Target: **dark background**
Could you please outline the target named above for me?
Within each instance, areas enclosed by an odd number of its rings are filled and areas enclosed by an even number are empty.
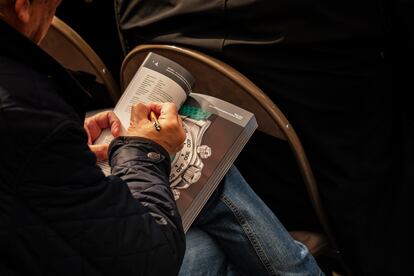
[[[114,8],[114,1],[110,0],[70,0],[68,1],[62,1],[62,3],[59,7],[56,14],[58,17],[70,26],[90,45],[101,58],[116,80],[119,82],[119,73],[123,57],[123,53],[118,34],[116,23]]]

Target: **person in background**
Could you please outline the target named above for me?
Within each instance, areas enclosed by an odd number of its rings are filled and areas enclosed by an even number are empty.
[[[218,1],[184,0],[171,1],[115,0],[116,13],[125,53],[140,44],[151,43],[180,45],[204,52],[229,64],[245,75],[261,88],[280,108],[291,122],[302,141],[320,189],[322,201],[344,260],[355,275],[380,275],[388,264],[384,244],[392,236],[387,229],[392,198],[389,190],[400,191],[401,183],[393,178],[393,97],[387,85],[390,76],[387,72],[386,52],[387,30],[389,11],[386,1],[312,1],[306,0],[292,1],[274,0]],[[235,163],[253,188],[279,217],[288,230],[321,230],[287,143],[258,132]],[[402,10],[402,6],[410,8],[409,1],[401,0],[389,5],[408,14],[412,9]],[[406,17],[394,17],[399,21]],[[397,144],[402,144],[403,139],[399,139]]]
[[[232,168],[187,235],[187,250],[182,267],[185,243],[180,217],[169,186],[170,158],[183,144],[184,131],[175,105],[154,103],[133,105],[131,112],[131,123],[126,136],[119,136],[120,122],[112,112],[104,112],[84,120],[84,106],[88,101],[88,95],[73,76],[37,46],[46,34],[60,0],[0,0],[0,140],[5,147],[0,158],[0,263],[0,275],[129,275],[212,275],[323,275],[307,248],[292,239],[277,219],[249,188],[236,169]],[[108,146],[92,144],[104,128],[110,128],[116,139]],[[97,159],[109,159],[113,175],[106,178],[96,164]],[[163,128],[161,132],[156,131],[148,117],[151,110],[160,115],[159,121]],[[223,249],[234,249],[230,259]],[[216,238],[206,235],[206,226]],[[236,191],[227,196],[228,191]]]

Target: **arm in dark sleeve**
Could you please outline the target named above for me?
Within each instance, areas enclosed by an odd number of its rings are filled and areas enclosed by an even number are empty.
[[[132,139],[117,139],[111,146],[111,162],[116,176],[105,177],[97,166],[95,157],[86,144],[86,135],[82,127],[71,121],[60,125],[35,148],[22,170],[20,194],[30,209],[55,231],[64,244],[71,248],[71,254],[78,254],[87,261],[83,264],[106,275],[177,275],[184,254],[185,241],[180,218],[172,194],[168,187],[168,180],[170,161],[165,151],[157,145],[148,141]],[[156,152],[161,155],[158,161],[148,158],[148,152]],[[132,197],[128,184],[133,192]]]
[[[112,174],[120,177],[126,182],[133,196],[147,208],[160,224],[166,224],[181,225],[180,217],[177,213],[176,204],[169,185],[170,164],[171,164],[170,158],[166,150],[159,145],[147,139],[138,137],[120,137],[112,141],[109,150],[109,158],[112,170]]]
[[[163,225],[173,225],[182,231],[182,225],[175,201],[169,185],[169,177],[171,166],[171,161],[168,152],[161,146],[147,139],[138,137],[120,137],[113,140],[109,149],[109,158],[113,175],[120,176],[127,184],[132,194],[150,213],[158,224]],[[164,233],[169,241],[176,239],[170,230]]]

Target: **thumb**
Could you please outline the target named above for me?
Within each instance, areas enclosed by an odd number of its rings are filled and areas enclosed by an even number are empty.
[[[107,144],[101,144],[97,145],[89,145],[90,150],[96,155],[98,161],[103,161],[108,159],[108,149],[109,145]]]
[[[140,103],[136,103],[138,104],[134,104],[131,109],[131,119],[130,117],[131,124],[138,124],[143,121],[148,121],[148,117],[149,111],[147,107],[144,104]]]
[[[86,123],[84,123],[84,129],[87,135],[88,139],[88,145],[91,145],[92,144],[92,140],[91,136],[90,131]]]

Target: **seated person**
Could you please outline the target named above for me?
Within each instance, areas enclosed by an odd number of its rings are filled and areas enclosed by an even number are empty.
[[[179,275],[284,275],[293,273],[303,275],[318,275],[322,274],[306,247],[292,238],[272,212],[254,192],[239,173],[237,169],[233,166],[227,174],[217,190],[213,195],[186,234],[186,251]],[[88,134],[88,143],[91,149],[96,155],[98,160],[105,160],[108,145],[93,145],[93,141],[98,138],[103,129],[110,128],[113,136],[118,137],[121,123],[113,112],[107,111],[85,119],[85,129]],[[112,170],[113,174],[118,175],[117,171]],[[154,108],[151,104],[149,108]]]
[[[105,158],[106,149],[101,146],[88,148],[87,144],[92,142],[103,128],[110,127],[115,137],[119,132],[119,122],[112,113],[101,113],[87,120],[83,128],[84,111],[81,105],[87,102],[87,95],[74,79],[58,64],[33,43],[39,43],[47,31],[60,0],[0,0],[0,136],[4,149],[0,158],[0,239],[0,275],[175,275],[179,272],[183,275],[258,274],[303,274],[315,275],[321,273],[306,248],[292,240],[274,216],[250,190],[234,168],[229,172],[220,188],[187,234],[187,253],[181,268],[185,242],[179,214],[169,186],[170,156],[178,150],[184,139],[184,132],[174,104],[138,104],[132,107],[131,123],[126,136],[116,138],[109,147],[108,152],[113,175],[106,178],[96,165],[96,157]],[[147,116],[151,110],[167,114],[160,122],[169,130],[160,135],[153,127]]]

